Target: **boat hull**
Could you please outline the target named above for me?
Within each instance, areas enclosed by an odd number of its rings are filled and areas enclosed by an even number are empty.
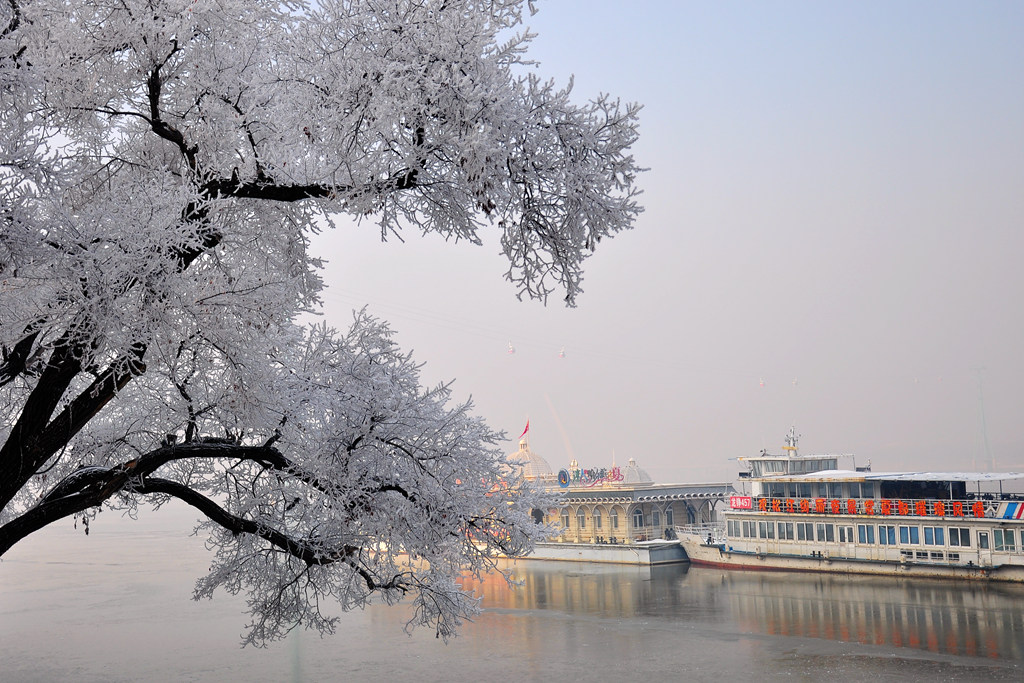
[[[708,544],[699,537],[685,535],[680,541],[691,565],[741,570],[770,571],[792,571],[880,575],[906,577],[990,581],[1024,582],[1024,566],[1007,564],[991,566],[980,566],[976,564],[943,564],[909,561],[873,560],[856,558],[832,557],[825,555],[810,557],[734,550],[723,544]]]

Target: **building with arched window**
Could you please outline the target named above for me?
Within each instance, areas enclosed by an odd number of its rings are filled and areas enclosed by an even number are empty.
[[[676,525],[707,524],[715,519],[716,506],[736,494],[731,484],[658,484],[630,457],[625,467],[582,468],[575,459],[556,473],[546,460],[529,448],[528,438],[524,435],[516,452],[509,457],[520,463],[525,478],[543,485],[558,495],[558,505],[544,511],[535,511],[534,518],[552,525],[558,531],[548,543],[540,544],[535,556],[550,559],[594,559],[598,561],[618,561],[608,559],[613,553],[578,552],[565,557],[565,544],[585,544],[611,550],[624,547],[648,546],[657,541],[676,542]]]

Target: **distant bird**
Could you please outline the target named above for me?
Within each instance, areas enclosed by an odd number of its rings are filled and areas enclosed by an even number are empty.
[[[508,354],[513,354],[515,353],[515,349],[510,340],[508,343]]]
[[[558,356],[560,358],[564,359],[565,357],[565,349],[563,345],[560,350]]]

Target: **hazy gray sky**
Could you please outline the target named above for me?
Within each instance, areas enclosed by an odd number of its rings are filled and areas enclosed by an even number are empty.
[[[532,447],[559,469],[574,455],[585,467],[635,459],[660,481],[731,480],[739,468],[731,458],[780,447],[789,426],[796,424],[804,451],[852,452],[878,469],[985,469],[980,391],[982,385],[988,440],[998,469],[1024,469],[1024,357],[1024,235],[1024,4],[1011,2],[705,3],[542,2],[528,25],[539,33],[532,53],[540,74],[564,82],[574,73],[578,100],[605,92],[644,104],[636,158],[650,170],[642,177],[644,212],[635,230],[601,246],[588,263],[578,309],[515,300],[494,240],[480,248],[411,234],[382,246],[371,222],[325,235],[328,320],[341,327],[361,304],[392,323],[404,348],[413,349],[429,382],[454,378],[457,396],[473,395],[479,413],[515,438],[530,417]]]

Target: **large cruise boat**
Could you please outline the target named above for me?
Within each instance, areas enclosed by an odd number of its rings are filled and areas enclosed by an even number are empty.
[[[840,462],[853,456],[829,455],[799,455],[796,430],[790,430],[782,456],[762,452],[759,456],[739,458],[749,469],[739,476],[749,483],[749,495],[732,495],[722,524],[679,529],[681,542],[692,564],[741,569],[814,571],[942,578],[984,579],[1024,582],[1024,495],[1002,490],[1024,478],[1022,473],[922,472],[872,472],[870,467],[839,469]]]

